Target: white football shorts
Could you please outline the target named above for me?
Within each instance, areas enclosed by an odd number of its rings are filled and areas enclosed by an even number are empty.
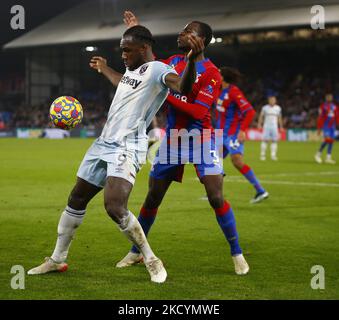
[[[279,133],[278,128],[270,127],[265,128],[264,126],[262,140],[267,141],[265,140],[270,140],[275,142],[278,141],[279,137]]]
[[[135,149],[132,145],[125,146],[115,143],[106,143],[101,138],[97,138],[93,143],[86,153],[80,166],[77,173],[78,177],[96,186],[104,188],[106,182],[106,178],[110,176],[122,178],[134,185],[137,173],[146,159],[147,147],[145,151]]]

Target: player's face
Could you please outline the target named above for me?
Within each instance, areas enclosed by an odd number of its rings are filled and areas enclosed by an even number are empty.
[[[199,37],[199,24],[195,23],[189,23],[191,24],[187,24],[184,28],[179,34],[177,39],[178,47],[181,50],[185,52],[188,52],[191,48],[188,39],[188,35],[193,34]]]
[[[140,66],[145,62],[145,47],[139,43],[132,40],[134,39],[130,37],[123,37],[120,43],[120,47],[122,51],[122,55],[121,55],[123,62],[128,69],[130,70],[134,70]]]
[[[269,97],[268,102],[270,105],[274,106],[276,103],[276,98],[274,97]]]
[[[222,88],[227,88],[229,85],[229,83],[227,83],[222,75],[221,74],[221,78],[222,82],[221,81],[222,85]]]
[[[333,101],[333,98],[332,94],[328,94],[325,96],[326,102],[330,102],[329,103]]]

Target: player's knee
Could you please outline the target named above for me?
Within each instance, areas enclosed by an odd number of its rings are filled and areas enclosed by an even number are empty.
[[[162,195],[158,192],[154,190],[150,190],[147,195],[145,203],[146,206],[151,208],[155,208],[159,207],[162,200]]]
[[[232,157],[232,163],[238,170],[242,170],[240,169],[242,168],[244,164],[241,158],[237,157]]]
[[[212,208],[217,209],[222,207],[224,203],[224,199],[222,195],[216,194],[214,195],[209,195],[208,198],[210,204]]]
[[[110,217],[112,219],[117,223],[120,224],[123,218],[126,214],[126,209],[121,205],[113,203],[105,203],[105,209],[107,213]]]
[[[68,206],[76,210],[85,210],[88,203],[88,201],[87,197],[74,191],[72,191],[68,199]]]

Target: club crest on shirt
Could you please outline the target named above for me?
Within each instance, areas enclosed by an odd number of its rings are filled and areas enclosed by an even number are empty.
[[[145,73],[148,68],[148,64],[145,65],[140,68],[139,74],[142,75]]]
[[[208,85],[206,89],[211,95],[213,92],[213,87],[210,85]]]

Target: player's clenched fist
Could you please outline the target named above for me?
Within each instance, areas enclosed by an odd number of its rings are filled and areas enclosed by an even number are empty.
[[[89,62],[90,67],[96,70],[100,73],[101,73],[101,70],[107,66],[107,60],[104,58],[100,56],[94,56],[93,58],[92,56],[90,63]]]
[[[189,34],[191,35],[188,35],[188,39],[191,49],[187,56],[190,60],[194,60],[200,53],[202,53],[205,48],[205,46],[203,40],[198,36],[193,34]]]

